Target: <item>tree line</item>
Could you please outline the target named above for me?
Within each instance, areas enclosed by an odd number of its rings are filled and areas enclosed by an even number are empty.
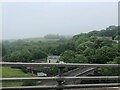
[[[113,41],[114,40],[119,40],[119,27],[115,26],[110,26],[104,30],[96,31],[92,31],[87,33],[83,33],[73,36],[73,38],[68,40],[68,39],[63,38],[59,39],[56,41],[50,41],[46,42],[38,41],[32,41],[28,42],[24,40],[9,41],[3,41],[2,46],[2,52],[3,60],[6,61],[25,62],[31,62],[31,60],[40,59],[46,58],[48,55],[59,55],[62,57],[59,59],[65,62],[80,63],[102,63],[117,62],[119,61],[120,55],[119,50],[120,52],[119,44]]]
[[[74,36],[70,39],[63,38],[59,38],[57,37],[58,40],[43,42],[39,40],[35,41],[18,40],[12,41],[7,40],[2,42],[2,51],[3,61],[16,62],[32,62],[32,60],[42,59],[46,60],[47,56],[50,55],[59,55],[60,57],[60,61],[63,61],[67,63],[96,63],[103,64],[110,63],[116,64],[120,63],[120,46],[119,42],[115,42],[114,40],[120,41],[120,31],[119,26],[110,26],[106,28],[106,29],[98,31],[93,31],[86,33],[82,33]],[[102,68],[99,72],[104,74],[105,73],[111,73],[111,71],[103,69]],[[115,72],[118,73],[118,71]]]

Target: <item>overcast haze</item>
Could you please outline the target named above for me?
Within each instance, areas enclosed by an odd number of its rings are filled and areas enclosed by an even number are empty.
[[[73,3],[73,2],[49,2],[45,3],[40,2],[30,3],[29,2],[25,3],[26,2],[22,3],[4,3],[2,6],[2,23],[3,35],[3,39],[15,39],[26,38],[41,37],[47,34],[52,34],[69,35],[73,35],[78,34],[82,32],[88,32],[94,30],[98,30],[103,29],[111,25],[117,25],[118,23],[118,11],[117,2],[115,3],[111,2],[106,3],[94,2],[88,3],[78,2]]]

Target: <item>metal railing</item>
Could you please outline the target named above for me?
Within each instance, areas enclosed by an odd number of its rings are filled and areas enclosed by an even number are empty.
[[[119,64],[85,64],[71,63],[20,63],[6,62],[0,62],[1,65],[4,66],[11,66],[22,67],[20,66],[27,67],[31,67],[29,66],[35,67],[39,66],[50,67],[54,67],[52,66],[59,67],[79,67],[83,66],[96,67],[120,67]]]
[[[103,87],[120,87],[120,83],[114,83],[92,84],[83,84],[67,85],[63,85],[63,82],[67,80],[79,80],[77,79],[82,80],[118,80],[119,78],[119,76],[87,76],[71,77],[66,77],[62,75],[63,73],[64,66],[65,67],[82,67],[80,66],[85,67],[85,66],[92,67],[117,67],[115,68],[119,67],[119,64],[86,64],[70,63],[20,63],[4,62],[0,62],[1,65],[4,66],[20,67],[39,67],[37,66],[51,67],[55,66],[56,67],[60,70],[57,71],[59,71],[59,75],[55,77],[32,77],[16,78],[0,78],[0,81],[5,82],[9,82],[13,81],[15,82],[30,81],[48,80],[50,80],[48,81],[54,80],[59,83],[57,84],[59,85],[51,85],[35,86],[29,86],[13,87],[2,87],[2,90],[37,90],[52,89],[61,90],[66,89],[83,88],[94,88],[98,87],[96,88]]]

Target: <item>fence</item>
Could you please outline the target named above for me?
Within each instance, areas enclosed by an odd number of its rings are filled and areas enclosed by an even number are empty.
[[[66,67],[82,67],[80,66],[84,67],[88,66],[89,67],[113,67],[117,68],[120,66],[117,64],[86,64],[70,63],[20,63],[4,62],[0,62],[1,65],[4,66],[21,67],[36,67],[40,66],[49,67],[53,67],[53,66],[58,68],[59,69],[58,72],[59,70],[59,75],[55,77],[34,77],[30,78],[32,77],[27,78],[23,77],[25,78],[0,78],[0,81],[5,82],[11,82],[15,81],[13,82],[30,81],[49,80],[49,81],[54,80],[59,83],[57,84],[59,85],[51,85],[35,86],[28,86],[12,87],[2,87],[2,90],[44,90],[53,89],[60,90],[67,89],[84,88],[92,88],[109,87],[120,87],[120,83],[107,83],[103,84],[105,83],[99,84],[80,84],[68,85],[64,85],[63,82],[67,80],[79,80],[77,79],[82,80],[118,80],[119,78],[119,76],[87,76],[71,77],[67,77],[62,75],[63,73],[63,68]]]

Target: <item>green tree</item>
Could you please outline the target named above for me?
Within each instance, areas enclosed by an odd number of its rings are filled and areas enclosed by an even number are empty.
[[[91,36],[90,39],[91,42],[94,42],[97,38],[97,36]]]
[[[115,58],[114,58],[113,62],[115,62],[115,64],[120,64],[120,56],[119,56]]]
[[[69,63],[73,63],[74,61],[75,55],[73,51],[71,50],[67,50],[69,51],[66,51],[62,54],[60,56],[60,61],[63,61]]]
[[[106,46],[104,46],[101,48],[96,50],[95,57],[95,61],[93,62],[98,63],[106,63],[113,60],[117,55],[116,54],[117,52],[114,48]]]
[[[112,40],[110,40],[106,38],[99,38],[94,41],[94,47],[97,48],[95,49],[100,48],[104,46],[112,46]]]
[[[94,61],[94,58],[95,50],[89,47],[85,49],[83,53],[88,61],[90,63]]]
[[[87,42],[81,43],[81,44],[77,46],[76,51],[81,54],[83,54],[84,50],[89,47],[92,48],[94,48],[94,43],[89,41],[85,41]]]
[[[89,56],[94,55],[94,49],[93,49],[89,47],[88,47],[84,50],[83,54],[86,56]]]
[[[40,48],[33,48],[28,50],[31,52],[31,59],[35,60],[38,59],[42,59],[47,57],[47,53],[46,55],[43,51],[42,52]]]
[[[74,62],[77,63],[88,63],[88,61],[84,55],[80,54],[76,54],[75,57],[75,58]]]
[[[6,56],[5,60],[7,61],[18,62],[30,62],[31,58],[31,53],[26,49],[25,49],[18,51],[14,52],[7,56]]]

